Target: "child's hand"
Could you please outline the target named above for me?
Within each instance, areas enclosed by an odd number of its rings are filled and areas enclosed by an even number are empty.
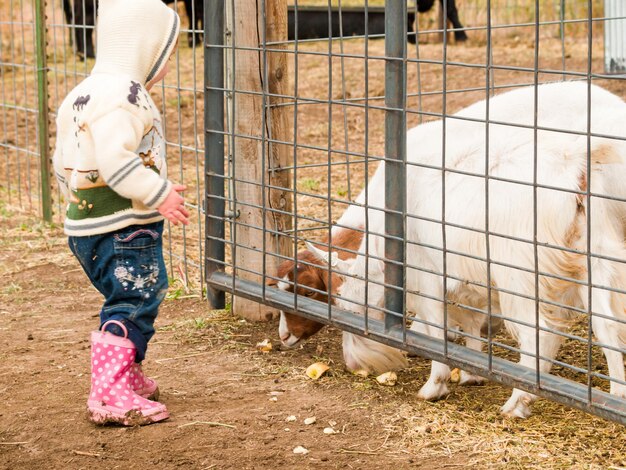
[[[180,222],[184,225],[189,224],[189,213],[184,206],[184,199],[179,193],[186,190],[186,186],[178,184],[174,184],[170,192],[162,204],[157,208],[158,212],[176,226]]]

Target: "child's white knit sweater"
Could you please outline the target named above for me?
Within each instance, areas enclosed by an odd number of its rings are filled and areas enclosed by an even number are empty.
[[[163,219],[157,210],[172,189],[172,183],[168,181],[165,154],[165,141],[159,112],[144,86],[162,69],[175,45],[179,24],[177,15],[158,0],[105,0],[100,2],[99,17],[106,19],[98,27],[97,61],[92,74],[69,93],[58,110],[57,123],[57,142],[53,160],[56,176],[68,201],[65,224],[66,235],[85,236],[110,232],[130,225],[151,223]],[[124,15],[130,6],[147,9],[145,22],[154,38],[152,42],[146,39],[147,34],[136,21],[130,25],[124,25]],[[115,20],[107,22],[107,15]]]

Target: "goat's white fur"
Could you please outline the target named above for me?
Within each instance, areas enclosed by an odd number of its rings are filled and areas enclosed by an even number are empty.
[[[537,126],[576,133],[540,130],[533,131],[535,88],[529,87],[502,94],[489,100],[489,148],[486,152],[485,101],[479,102],[446,119],[445,165],[448,170],[445,175],[445,195],[447,299],[482,309],[488,304],[487,289],[476,286],[487,284],[486,247],[485,167],[489,174],[489,252],[493,311],[503,311],[506,327],[527,354],[521,354],[520,365],[535,368],[535,248],[538,252],[538,271],[571,278],[577,275],[583,284],[559,282],[552,278],[540,276],[539,296],[565,305],[587,308],[587,257],[543,245],[586,251],[586,214],[591,213],[591,253],[626,260],[625,234],[626,204],[592,196],[590,209],[581,185],[589,184],[592,192],[626,198],[626,141],[595,137],[590,137],[591,169],[587,170],[587,83],[564,82],[538,86]],[[441,223],[442,213],[442,158],[442,120],[411,128],[407,137],[407,182],[406,263],[422,270],[407,269],[407,289],[420,295],[408,293],[406,307],[420,319],[443,326],[443,303],[443,280],[443,264],[443,240]],[[382,298],[384,239],[384,212],[368,208],[370,236],[361,245],[358,256],[352,261],[350,270],[339,290],[338,306],[364,314],[365,290],[369,305],[381,305]],[[593,315],[593,330],[600,343],[622,349],[626,335],[625,326],[610,319],[624,317],[625,295],[593,287],[592,300]],[[626,104],[619,98],[596,86],[591,87],[591,133],[625,138]],[[380,351],[361,346],[363,339],[344,334],[344,355],[352,368],[364,367],[380,371],[404,365],[404,359],[392,352],[384,358]],[[626,287],[626,265],[591,256],[592,284],[617,288]],[[430,378],[418,394],[423,399],[438,399],[446,394],[450,367],[433,361]],[[449,305],[447,322],[479,337],[484,315]],[[565,330],[572,315],[569,310],[540,303],[539,326]],[[516,389],[502,409],[505,415],[527,417],[535,395]],[[542,357],[554,359],[563,337],[540,329],[539,352]],[[370,204],[382,208],[384,191],[384,166],[382,162],[368,187]],[[611,378],[625,381],[622,352],[604,348]],[[412,328],[443,340],[444,329],[415,322]],[[533,247],[534,215],[533,161],[537,159],[536,184],[536,232],[538,247]],[[611,381],[610,392],[626,398],[626,386]],[[549,372],[551,362],[540,360],[540,372]],[[478,340],[470,340],[467,346],[480,351],[482,343]],[[525,127],[504,126],[495,122]]]

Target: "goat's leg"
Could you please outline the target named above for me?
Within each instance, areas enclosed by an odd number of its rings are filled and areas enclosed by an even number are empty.
[[[602,347],[606,359],[611,379],[616,379],[622,382],[626,382],[626,377],[624,371],[624,366],[623,353],[619,352],[612,348],[619,348],[624,346],[619,339],[619,326],[615,325],[613,321],[598,317],[594,314],[592,318],[592,324],[594,332],[600,343],[612,346],[610,348]],[[610,393],[618,396],[622,398],[626,398],[626,385],[611,380],[610,385]],[[625,326],[620,325],[622,329]]]
[[[94,37],[94,32],[95,20],[97,8],[97,0],[85,0],[85,25],[89,27],[85,29],[85,53],[88,58],[95,58]]]
[[[520,355],[519,364],[535,370],[538,363],[535,356],[539,355],[539,370],[543,373],[549,372],[552,364],[551,360],[555,357],[563,338],[559,335],[540,329],[538,333],[539,341],[537,346],[537,334],[536,328],[522,325],[510,320],[505,320],[505,325],[519,341]],[[524,298],[511,294],[501,292],[500,297],[503,314],[508,318],[512,318],[527,323],[534,323],[535,300]],[[537,397],[533,394],[518,389],[514,389],[510,398],[500,410],[505,416],[524,418],[530,416],[531,412],[530,406]],[[539,327],[543,328],[547,326],[543,318],[543,312],[540,313]],[[526,284],[522,281],[514,284],[518,286]],[[510,290],[510,286],[504,287]]]
[[[555,357],[562,340],[561,336],[543,331],[539,331],[539,346],[537,349],[535,331],[533,328],[523,327],[523,331],[519,331],[520,345],[521,351],[527,351],[531,354],[522,353],[518,364],[534,369],[536,368],[536,360],[535,356],[538,351],[540,357],[551,359]],[[531,412],[530,405],[538,398],[533,394],[518,389],[514,389],[510,398],[501,409],[502,413],[506,416],[524,418],[530,416]],[[540,359],[539,364],[539,369],[541,373],[546,373],[550,371],[552,363],[548,360]]]
[[[428,380],[419,391],[417,396],[421,399],[430,401],[434,401],[443,398],[449,394],[449,390],[447,384],[450,378],[450,367],[446,364],[440,363],[436,361],[432,361],[431,366],[431,372]],[[442,335],[440,339],[444,339]]]
[[[75,23],[74,18],[74,12],[72,3],[68,0],[63,0],[63,8],[66,21],[67,25],[72,25]],[[69,32],[69,45],[72,46],[74,45],[74,29],[70,27]]]
[[[620,337],[626,332],[626,325],[618,320],[613,305],[620,305],[623,309],[626,305],[626,296],[618,293],[599,288],[592,288],[592,323],[593,331],[598,341],[607,346],[602,348],[606,359],[611,379],[616,379],[622,382],[626,381],[623,357],[623,353],[616,350],[625,347]],[[611,262],[607,260],[594,260],[592,266],[592,278],[595,285],[611,287],[622,287],[621,281],[626,280],[626,267]],[[610,393],[626,399],[626,385],[611,380],[610,387]],[[626,260],[626,250],[617,248],[611,251],[612,255]],[[585,308],[588,308],[587,287],[581,287],[581,294]],[[616,273],[617,277],[610,274]]]
[[[457,8],[454,0],[447,0],[447,15],[448,19],[452,24],[455,30],[454,32],[455,40],[458,42],[463,42],[468,39],[467,35],[463,29],[464,28],[460,21]]]
[[[472,319],[467,326],[467,332],[470,336],[465,337],[465,343],[467,347],[476,351],[482,351],[483,343],[480,338],[481,326],[478,319]],[[460,370],[460,376],[459,385],[467,386],[476,385],[483,385],[486,381],[486,379],[477,375],[472,374],[464,370]],[[470,311],[464,313],[471,315]]]
[[[203,2],[196,0],[185,0],[184,3],[185,9],[189,22],[188,43],[189,47],[199,46],[202,45],[202,34],[198,31],[202,28]]]
[[[453,304],[449,306],[448,311],[449,317],[456,326],[463,330],[463,333],[457,333],[453,330],[448,330],[447,336],[449,341],[454,341],[459,335],[465,339],[465,345],[469,348],[478,351],[482,351],[483,342],[480,338],[481,334],[481,328],[483,320],[482,315],[474,313],[468,309]],[[479,376],[474,375],[464,370],[460,370],[460,376],[459,385],[469,386],[470,385],[482,385],[487,380]],[[472,305],[478,308],[484,307],[481,305]]]
[[[202,45],[203,39],[204,19],[204,4],[203,0],[195,0],[195,29],[200,32],[196,32],[196,45]]]
[[[93,27],[95,23],[95,0],[75,0],[73,5],[74,9],[74,13],[73,17],[75,28],[75,41],[77,54],[82,57],[94,58],[95,54],[93,42]]]
[[[592,328],[598,342],[602,344],[611,380],[610,393],[626,399],[624,360],[623,350],[626,345],[626,295],[609,289],[622,289],[626,282],[626,264],[593,256],[608,256],[618,259],[626,259],[626,247],[624,243],[624,227],[615,222],[623,219],[621,212],[614,213],[615,209],[623,210],[623,205],[614,206],[602,198],[592,199],[591,222],[591,277],[594,286],[591,292]],[[585,309],[589,309],[588,300],[588,286],[581,286],[579,292]],[[603,188],[604,179],[594,179],[594,190],[602,194],[611,192]]]
[[[418,398],[431,401],[439,399],[447,395],[449,391],[447,384],[450,377],[450,367],[445,364],[434,361],[431,364],[431,372],[428,380],[422,387],[418,393]],[[420,297],[418,303],[417,312],[427,312],[430,322],[435,325],[423,325],[418,328],[425,328],[428,335],[438,339],[444,340],[445,334],[443,327],[443,318],[444,314],[442,302],[432,298]],[[442,298],[442,289],[441,282],[434,276],[424,274],[420,284],[422,292],[431,294],[433,298]]]
[[[408,294],[407,299],[407,306],[409,310],[415,312],[416,317],[411,325],[411,330],[443,340],[445,333],[443,329],[443,304],[439,301],[433,300],[433,298],[441,298],[443,292],[441,283],[437,277],[429,274],[408,271],[407,276],[407,288],[411,291],[418,291],[432,298],[428,298],[417,294]],[[450,366],[434,361],[431,364],[430,376],[416,396],[423,400],[437,400],[444,397],[449,393],[448,386],[448,380],[450,380]],[[419,275],[419,284],[416,282]],[[426,322],[432,323],[432,325],[427,324]]]

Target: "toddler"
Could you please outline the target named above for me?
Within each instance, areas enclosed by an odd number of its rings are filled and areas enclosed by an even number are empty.
[[[176,47],[180,25],[178,15],[159,0],[99,0],[97,26],[97,58],[91,74],[67,95],[58,111],[56,149],[53,157],[55,173],[68,203],[64,225],[70,247],[92,284],[104,295],[104,303],[100,311],[100,328],[91,334],[91,389],[87,404],[90,420],[99,424],[111,422],[126,425],[143,425],[167,419],[169,415],[165,405],[158,402],[158,384],[143,374],[142,365],[148,343],[154,332],[153,324],[168,287],[167,275],[162,252],[163,219],[167,219],[174,224],[187,224],[189,216],[180,193],[186,188],[168,181],[165,154],[165,143],[160,114],[147,91],[167,75],[169,59]]]

